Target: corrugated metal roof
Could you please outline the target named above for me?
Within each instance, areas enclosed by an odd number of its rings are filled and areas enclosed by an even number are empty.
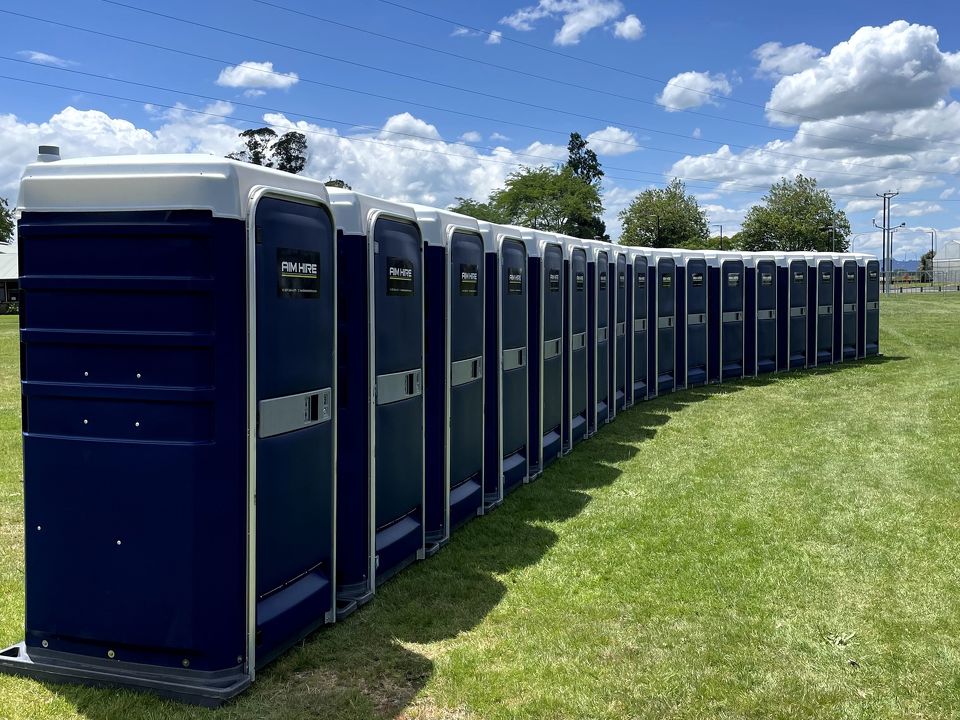
[[[18,279],[18,256],[15,247],[0,247],[0,281]]]

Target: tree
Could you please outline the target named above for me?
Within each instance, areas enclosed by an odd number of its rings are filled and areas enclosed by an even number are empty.
[[[352,190],[352,187],[348,183],[341,179],[332,177],[323,183],[325,186],[330,187],[343,189],[348,190]]]
[[[599,194],[601,190],[601,181],[604,174],[597,156],[595,152],[587,147],[588,143],[578,132],[572,132],[568,144],[568,159],[565,167],[570,170],[574,177],[589,185],[593,186]],[[567,234],[578,238],[609,240],[604,222],[599,213],[591,216],[583,216],[575,215],[569,219]],[[602,213],[602,205],[599,212]]]
[[[305,136],[298,132],[288,132],[278,138],[275,131],[267,127],[241,131],[238,135],[244,142],[244,149],[228,154],[227,158],[271,168],[275,168],[295,174],[302,172],[306,163],[307,142]]]
[[[936,254],[936,250],[930,250],[921,256],[919,265],[920,281],[923,282],[933,282],[933,261]]]
[[[495,211],[511,223],[535,229],[571,235],[575,232],[583,232],[582,220],[600,216],[602,208],[599,192],[595,186],[584,182],[575,176],[570,168],[566,166],[558,169],[541,166],[537,168],[525,168],[510,175],[506,180],[505,187],[492,193],[489,202]]]
[[[783,251],[827,251],[846,252],[849,246],[850,224],[844,212],[837,210],[835,203],[827,191],[817,188],[817,180],[798,174],[793,181],[782,177],[762,199],[762,204],[753,206],[747,214],[740,233],[744,249],[748,251],[778,250]]]
[[[512,222],[509,218],[505,216],[489,202],[482,202],[459,196],[455,198],[458,203],[450,209],[454,212],[473,217],[479,220],[496,223],[506,224]]]
[[[8,201],[4,198],[0,198],[0,244],[5,245],[12,244],[15,225],[13,215],[8,206]]]
[[[703,247],[709,237],[708,224],[706,214],[700,207],[696,198],[686,192],[684,183],[678,178],[674,178],[666,188],[648,189],[638,194],[626,209],[618,214],[622,224],[620,243],[626,245],[657,247]]]

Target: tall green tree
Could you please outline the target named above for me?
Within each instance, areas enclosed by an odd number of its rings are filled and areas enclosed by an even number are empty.
[[[352,187],[345,181],[341,179],[337,178],[330,178],[323,184],[328,187],[339,188],[341,189],[352,190]]]
[[[455,198],[458,203],[451,208],[452,211],[475,218],[479,220],[496,223],[507,224],[511,223],[511,219],[503,214],[500,209],[495,207],[489,202],[482,202],[459,196]]]
[[[618,214],[622,224],[620,243],[626,245],[657,247],[705,247],[709,238],[709,228],[705,211],[699,205],[697,199],[686,191],[684,183],[678,178],[674,178],[667,187],[646,190],[638,194],[630,204]]]
[[[15,225],[12,211],[9,208],[7,199],[0,197],[0,244],[7,245],[12,243]]]
[[[276,132],[268,127],[243,130],[237,136],[243,140],[243,148],[227,155],[228,158],[261,166],[278,169],[295,174],[301,173],[306,164],[307,142],[304,134],[292,131],[278,137]]]
[[[570,170],[574,177],[594,187],[599,195],[601,191],[601,182],[604,174],[596,153],[588,147],[587,141],[577,132],[572,132],[568,144],[568,159],[565,167]],[[605,223],[602,219],[602,205],[600,211],[592,216],[582,216],[576,215],[570,218],[566,234],[576,237],[588,239],[597,239],[609,241]]]
[[[936,250],[930,250],[921,256],[919,265],[920,281],[923,282],[933,282],[933,261],[936,254]]]
[[[826,190],[817,188],[817,180],[799,174],[792,180],[784,178],[773,185],[760,204],[753,206],[747,214],[739,234],[744,249],[750,251],[776,250],[781,251],[827,251],[846,252],[849,246],[850,224],[844,212],[837,209],[835,202]]]
[[[554,168],[542,166],[537,168],[525,168],[510,175],[506,180],[505,187],[492,193],[489,202],[494,209],[511,223],[535,229],[572,235],[576,232],[582,232],[584,219],[598,217],[603,210],[598,188],[576,177],[570,167]]]

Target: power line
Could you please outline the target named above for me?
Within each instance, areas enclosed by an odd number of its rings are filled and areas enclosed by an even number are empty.
[[[502,40],[571,60],[645,80],[664,86],[670,86],[685,90],[718,100],[724,100],[751,107],[772,111],[789,116],[857,130],[867,133],[874,133],[875,129],[841,122],[820,117],[787,111],[778,108],[718,94],[682,85],[633,71],[581,57],[515,38],[501,32]],[[474,27],[465,23],[405,5],[394,0],[375,0],[381,3],[479,33],[490,34],[491,31]],[[946,140],[935,141],[929,138],[900,134],[890,132],[891,137],[959,145],[960,143]]]
[[[637,130],[722,146],[764,154],[843,165],[860,166],[875,169],[887,169],[867,163],[814,158],[798,154],[781,152],[705,138],[693,138],[688,135],[585,114],[470,89],[372,65],[342,58],[234,31],[113,0],[100,0],[105,3],[153,16],[227,35],[317,57],[322,59],[341,63],[451,90],[532,108],[538,110],[544,110],[600,123],[617,125]],[[916,170],[915,173],[937,175],[954,173]]]
[[[649,100],[572,82],[453,52],[324,17],[265,0],[251,0],[258,4],[324,23],[400,44],[529,78],[543,81],[657,108],[662,108],[661,104]],[[702,112],[687,108],[678,108],[679,111],[690,115],[762,129],[768,132],[791,133],[817,139],[832,140],[836,138],[807,131],[772,127],[766,124]],[[909,148],[884,145],[880,143],[853,139],[845,141],[857,145],[881,148],[892,151],[911,152]]]
[[[437,138],[411,133],[388,130],[375,126],[334,119],[287,109],[282,109],[202,94],[180,89],[172,88],[69,68],[50,66],[42,63],[0,55],[0,59],[24,65],[37,67],[47,71],[61,72],[160,91],[189,96],[209,101],[226,102],[267,112],[276,112],[324,122],[432,141]],[[620,143],[636,149],[643,149],[672,154],[687,155],[681,151],[648,146],[638,143]],[[606,169],[652,175],[659,177],[664,174],[611,165],[607,164]],[[497,147],[474,144],[458,141],[443,141],[448,144],[486,150],[493,152]],[[514,155],[554,163],[554,158],[526,153],[511,151]],[[792,171],[792,166],[771,166],[754,163],[747,163],[757,165],[771,171],[779,172]],[[835,174],[874,179],[873,175],[829,171]],[[709,179],[691,178],[696,181],[723,183],[728,181]],[[736,183],[740,187],[759,189],[763,188]],[[543,128],[542,131],[566,134],[561,131]]]

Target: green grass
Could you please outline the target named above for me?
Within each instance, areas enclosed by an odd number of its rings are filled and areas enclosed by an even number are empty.
[[[252,690],[217,712],[189,708],[137,693],[48,686],[16,678],[0,677],[0,718],[380,718],[728,718],[947,718],[960,713],[960,294],[898,297],[882,302],[882,359],[674,394],[633,408],[489,516],[466,526],[438,556],[411,568],[382,588],[374,602],[340,625],[320,631],[263,672]],[[15,319],[0,320],[0,643],[15,643],[22,634],[22,511]]]

